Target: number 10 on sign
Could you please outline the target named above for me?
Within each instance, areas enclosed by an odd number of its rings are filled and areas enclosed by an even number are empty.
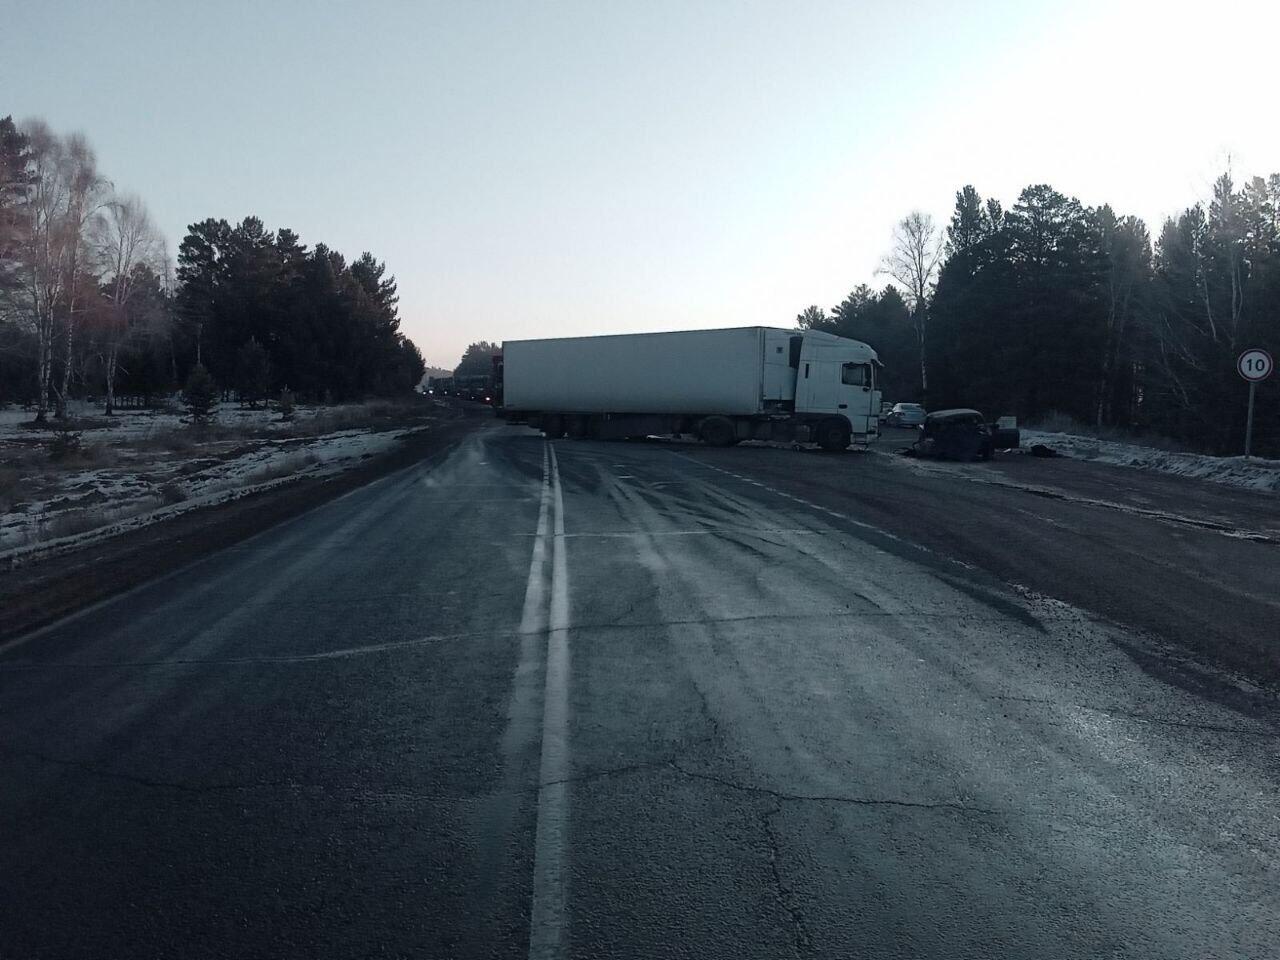
[[[1265,349],[1251,349],[1243,352],[1239,357],[1237,363],[1238,372],[1249,384],[1249,393],[1244,456],[1250,456],[1251,446],[1255,392],[1258,383],[1268,378],[1274,370],[1274,359]]]

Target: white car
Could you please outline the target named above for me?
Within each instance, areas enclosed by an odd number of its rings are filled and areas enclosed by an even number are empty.
[[[896,403],[885,419],[886,426],[901,427],[919,427],[925,422],[926,412],[922,405],[913,403]]]

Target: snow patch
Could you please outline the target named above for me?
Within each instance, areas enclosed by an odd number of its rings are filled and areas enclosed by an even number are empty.
[[[22,502],[0,516],[0,567],[54,554],[203,507],[219,504],[305,477],[316,478],[336,474],[393,449],[421,427],[376,431],[349,429],[315,437],[225,441],[208,445],[194,457],[175,455],[141,464],[130,460],[115,467],[97,467],[56,473],[46,478],[51,487],[43,498]]]
[[[1062,433],[1025,430],[1020,433],[1023,448],[1041,444],[1068,457],[1126,467],[1143,469],[1262,491],[1280,492],[1280,461],[1251,457],[1217,457],[1199,454],[1171,452],[1133,444]]]

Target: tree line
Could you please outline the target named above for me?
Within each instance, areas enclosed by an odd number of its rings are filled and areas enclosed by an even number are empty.
[[[502,348],[500,343],[482,340],[468,344],[459,363],[451,373],[456,378],[472,376],[487,376],[491,374],[493,369],[493,357],[501,353]]]
[[[913,213],[896,227],[893,248],[880,268],[893,282],[879,292],[861,286],[829,313],[815,306],[797,316],[797,324],[866,340],[879,350],[886,365],[884,384],[887,399],[924,401],[929,407],[974,406],[992,415],[1013,414],[1032,422],[1058,414],[1095,427],[1118,427],[1180,440],[1213,453],[1239,453],[1244,432],[1246,386],[1236,371],[1237,355],[1252,346],[1280,352],[1280,175],[1250,179],[1239,188],[1228,173],[1213,183],[1212,198],[1165,222],[1154,244],[1142,220],[1118,213],[1110,206],[1089,207],[1047,185],[1028,185],[1010,208],[965,186],[944,231],[927,214]],[[1255,416],[1255,450],[1263,455],[1280,455],[1280,381],[1259,388]]]
[[[112,413],[119,396],[154,397],[173,393],[199,370],[221,389],[253,402],[285,390],[311,401],[336,401],[409,392],[425,369],[417,347],[399,331],[396,281],[369,252],[352,262],[321,243],[308,250],[292,230],[271,231],[253,215],[233,226],[223,219],[207,219],[190,226],[174,266],[141,198],[119,191],[99,171],[93,150],[82,135],[58,136],[40,119],[19,124],[0,118],[0,401],[33,405],[37,422],[64,416],[71,397],[101,397],[105,412]]]

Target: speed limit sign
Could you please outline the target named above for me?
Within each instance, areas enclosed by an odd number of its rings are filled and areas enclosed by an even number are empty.
[[[1264,349],[1249,349],[1240,355],[1237,363],[1238,371],[1243,378],[1251,383],[1265,380],[1273,373],[1275,365],[1272,356]]]
[[[1260,348],[1245,350],[1238,358],[1237,363],[1238,372],[1249,384],[1249,391],[1246,424],[1244,454],[1247,458],[1251,453],[1255,391],[1258,383],[1267,379],[1275,369],[1274,360],[1269,352]]]

